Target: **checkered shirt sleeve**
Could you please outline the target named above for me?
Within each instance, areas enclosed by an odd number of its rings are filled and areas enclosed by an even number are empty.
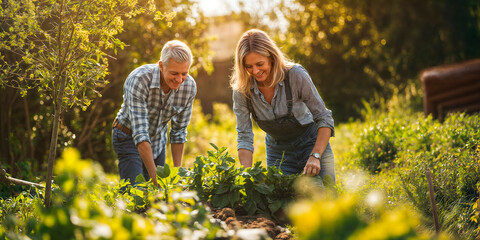
[[[180,89],[175,92],[175,94],[171,110],[175,112],[172,115],[171,121],[170,138],[170,143],[184,143],[188,140],[186,139],[187,133],[187,127],[191,119],[193,103],[196,95],[197,90],[195,82],[192,77],[188,76],[184,83],[183,82]]]

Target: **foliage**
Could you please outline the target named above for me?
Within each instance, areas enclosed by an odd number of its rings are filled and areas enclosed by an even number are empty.
[[[204,200],[211,200],[212,206],[216,208],[233,207],[237,206],[240,203],[241,197],[240,189],[241,191],[242,187],[239,183],[240,179],[239,178],[240,169],[235,167],[235,160],[226,151],[226,147],[218,148],[216,145],[212,144],[213,148],[217,151],[207,151],[207,156],[198,156],[195,162],[192,171],[185,170],[180,173],[182,176],[187,178],[187,188],[193,190],[197,191],[199,197]]]
[[[181,168],[179,172],[183,179],[185,187],[190,190],[196,191],[201,199],[210,202],[214,208],[222,208],[227,207],[245,210],[249,215],[260,214],[264,214],[275,219],[282,217],[283,210],[295,199],[295,182],[300,175],[283,175],[282,171],[274,166],[262,167],[262,161],[255,162],[253,166],[249,168],[235,168],[235,160],[226,151],[226,147],[218,148],[215,144],[211,144],[215,151],[207,150],[207,156],[198,156],[192,169]],[[322,181],[320,184],[323,188],[323,182],[320,178],[316,181]]]
[[[263,167],[257,161],[251,169],[234,168],[233,160],[223,148],[212,145],[215,151],[209,151],[206,156],[199,156],[192,169],[162,167],[158,169],[158,179],[164,187],[157,189],[149,182],[131,186],[123,182],[116,184],[104,176],[97,163],[76,160],[80,156],[74,151],[64,152],[63,160],[57,161],[56,196],[52,210],[44,209],[39,200],[41,193],[22,193],[24,197],[2,200],[2,227],[0,234],[10,237],[27,236],[33,238],[54,232],[64,237],[73,236],[87,238],[114,238],[123,234],[135,238],[144,238],[150,236],[170,236],[183,239],[189,234],[199,234],[207,239],[225,235],[222,229],[208,217],[209,210],[199,202],[204,199],[211,205],[217,204],[220,199],[212,197],[216,194],[228,199],[228,191],[240,191],[240,199],[230,206],[241,207],[251,214],[265,213],[273,216],[277,207],[290,196],[309,196],[311,199],[297,200],[289,212],[296,233],[300,239],[351,239],[432,239],[430,234],[423,229],[425,218],[416,215],[409,207],[402,204],[402,199],[409,199],[402,184],[424,188],[425,184],[420,176],[423,168],[416,167],[419,159],[410,160],[411,155],[406,156],[402,151],[398,152],[391,166],[373,175],[371,190],[379,189],[387,193],[388,203],[395,205],[396,210],[390,210],[382,205],[370,205],[363,203],[361,194],[329,194],[333,192],[305,189],[299,194],[299,186],[309,185],[304,182],[291,183],[299,180],[296,175],[284,176],[276,169]],[[464,220],[468,217],[473,223],[476,219],[476,199],[470,201],[462,195],[477,194],[474,186],[478,186],[478,154],[469,157],[476,160],[465,166],[455,166],[463,177],[456,179],[447,179],[440,184],[436,183],[436,192],[440,213],[447,212],[441,206],[454,198],[463,199],[461,203],[449,204],[459,209],[448,211],[461,213],[454,217],[456,223],[449,226],[462,226],[473,231]],[[447,152],[460,154],[466,149],[454,150],[464,143],[475,144],[470,135],[478,122],[478,116],[453,115],[449,125],[454,141],[447,141],[450,147]],[[433,144],[423,138],[401,140],[402,145],[411,146],[413,154]],[[440,128],[440,124],[431,124],[432,119],[426,118],[411,130]],[[429,199],[422,195],[412,195],[417,202]],[[401,174],[418,177],[399,181]],[[199,187],[193,192],[185,192],[184,187]],[[439,139],[452,139],[452,137],[429,134]],[[202,188],[206,189],[202,198],[196,196],[196,190],[201,194]],[[395,117],[414,118],[397,112]],[[444,204],[440,199],[453,194],[457,195],[446,198]],[[359,131],[368,125],[361,123]],[[446,239],[445,233],[436,239]],[[398,135],[405,138],[413,133]],[[466,159],[455,159],[465,164]],[[472,235],[458,234],[467,238]],[[229,189],[222,193],[221,188]],[[437,182],[441,179],[434,175]],[[372,120],[374,116],[365,116]],[[445,175],[454,175],[447,171]],[[414,205],[418,209],[423,205]],[[218,184],[233,181],[229,184]],[[287,204],[278,207],[283,209]],[[431,148],[433,152],[440,150]],[[203,185],[203,181],[211,183]],[[429,191],[424,189],[418,193]],[[451,158],[446,161],[454,162]]]
[[[393,97],[397,88],[403,90],[410,82],[420,86],[419,73],[426,68],[443,64],[460,62],[480,57],[480,6],[477,0],[428,0],[424,1],[408,0],[370,0],[366,1],[344,0],[327,0],[321,1],[299,0],[284,0],[277,3],[267,14],[257,8],[250,10],[248,4],[243,8],[254,17],[245,18],[249,27],[261,28],[271,34],[288,57],[304,66],[308,71],[328,107],[333,110],[334,119],[339,122],[344,122],[351,118],[361,117],[362,100],[370,101],[379,96],[386,99]]]
[[[368,199],[363,199],[357,194],[342,194],[338,198],[328,194],[318,195],[312,198],[295,202],[288,210],[299,239],[347,239],[351,240],[358,239],[374,239],[378,240],[385,239],[448,239],[448,235],[442,234],[436,236],[432,236],[424,231],[420,226],[420,218],[411,207],[405,206],[392,210],[385,209],[383,201],[378,201],[373,204],[369,204]],[[361,209],[367,208],[375,214],[372,218],[366,218]]]
[[[112,1],[93,2],[89,1],[72,2],[68,1],[27,1],[6,1],[1,12],[1,25],[3,32],[1,36],[1,87],[6,85],[20,88],[23,97],[27,94],[27,90],[35,88],[42,93],[41,97],[52,100],[64,107],[77,105],[85,109],[90,105],[92,96],[89,90],[97,95],[96,87],[109,83],[103,80],[107,72],[107,50],[122,48],[126,45],[115,36],[123,30],[123,19],[131,17],[145,11],[155,12],[155,8],[150,1],[145,6],[137,5],[137,1],[122,2]],[[56,99],[61,90],[65,92],[65,98]],[[59,88],[62,81],[65,85],[63,90]],[[161,13],[157,13],[158,18],[164,18]]]
[[[210,21],[203,14],[193,0],[169,0],[165,1],[154,1],[156,8],[166,12],[175,13],[172,22],[162,21],[157,21],[145,12],[125,21],[123,32],[118,35],[119,39],[127,45],[116,53],[110,50],[109,69],[109,75],[105,77],[111,83],[101,90],[102,97],[94,100],[91,107],[85,111],[71,111],[65,117],[65,125],[67,129],[77,135],[72,141],[72,145],[80,150],[88,157],[100,160],[106,172],[116,173],[116,157],[112,147],[111,138],[111,126],[123,101],[123,84],[128,74],[137,67],[146,63],[156,63],[160,57],[160,52],[165,43],[170,40],[175,39],[183,41],[191,48],[194,60],[190,69],[190,74],[195,77],[198,70],[202,68],[209,72],[213,71],[211,60],[210,39],[205,37]]]
[[[372,123],[371,127],[361,135],[361,140],[357,146],[357,152],[359,156],[361,166],[368,170],[371,173],[375,173],[380,170],[388,168],[391,163],[395,160],[398,151],[395,145],[398,140],[396,135],[403,124],[393,123],[389,123],[390,119],[387,118],[382,121]]]
[[[169,191],[168,201],[164,201],[164,194],[150,183],[138,188],[129,185],[129,191],[120,191],[125,184],[117,184],[106,182],[106,177],[98,163],[80,159],[80,154],[76,150],[68,149],[62,155],[62,159],[58,160],[55,168],[57,176],[56,180],[57,186],[51,208],[45,208],[41,203],[40,196],[30,196],[20,195],[14,199],[1,200],[2,212],[0,236],[12,239],[26,237],[35,239],[46,238],[76,239],[80,238],[85,239],[144,239],[153,237],[183,239],[193,235],[203,238],[211,239],[222,234],[221,229],[217,223],[209,218],[209,210],[201,204],[195,194],[172,187]],[[141,214],[135,213],[138,209],[142,209]],[[149,207],[144,207],[144,199]]]
[[[50,147],[49,152],[45,198],[45,205],[50,205],[51,184],[53,163],[55,159],[60,117],[67,107],[79,106],[84,110],[90,105],[93,97],[101,94],[95,89],[109,83],[103,79],[107,73],[108,60],[106,51],[111,48],[116,52],[117,48],[123,48],[125,44],[115,36],[123,30],[123,19],[131,17],[145,11],[155,12],[155,8],[152,2],[147,2],[145,6],[138,5],[136,1],[65,1],[60,2],[48,0],[38,1],[26,0],[24,1],[7,1],[0,10],[0,20],[2,31],[0,38],[0,87],[8,86],[19,89],[22,96],[26,95],[28,90],[35,88],[40,94],[40,99],[52,100],[54,106]],[[156,13],[159,19],[164,18],[160,12]]]
[[[290,204],[295,197],[294,183],[297,179],[299,175],[283,175],[280,170],[273,166],[265,168],[261,166],[261,162],[257,162],[250,168],[248,168],[241,174],[244,179],[244,184],[243,184],[245,193],[243,206],[249,215],[253,215],[257,213],[262,214],[262,213],[277,218],[277,214],[289,204]]]
[[[69,105],[61,116],[57,148],[58,153],[67,147],[76,147],[87,157],[98,160],[107,172],[116,172],[116,158],[111,143],[111,125],[122,102],[122,87],[128,73],[143,63],[150,63],[158,61],[161,49],[166,41],[176,39],[184,41],[191,47],[195,59],[191,69],[192,74],[202,68],[212,71],[209,40],[205,35],[209,22],[192,2],[188,0],[154,1],[145,0],[123,2],[124,4],[137,2],[136,10],[146,9],[135,15],[129,15],[130,18],[121,18],[123,26],[113,29],[102,27],[100,31],[115,33],[114,38],[110,38],[116,48],[102,48],[103,54],[101,59],[95,59],[85,64],[97,62],[104,67],[100,68],[105,74],[103,78],[81,85],[88,88],[83,92],[78,89],[77,101],[78,105]],[[47,92],[29,91],[27,96],[21,98],[19,90],[5,86],[0,89],[0,103],[6,107],[0,109],[0,157],[3,166],[16,177],[33,180],[35,176],[23,169],[32,169],[40,173],[46,170],[46,163],[54,116],[53,97],[46,96]],[[91,56],[95,51],[70,50],[63,48],[69,57],[80,56]],[[2,49],[3,62],[15,63],[19,59],[15,58],[15,54]],[[92,16],[91,19],[119,18],[123,14],[97,12],[98,17]],[[94,31],[95,27],[85,27],[89,20],[77,24],[85,34]],[[44,21],[44,27],[54,27],[60,18],[52,18],[48,21]],[[88,45],[99,43],[96,39],[99,35],[93,35],[88,38]],[[9,33],[6,22],[1,22],[2,36]],[[106,0],[89,6],[89,10],[98,5],[107,4]],[[88,69],[80,64],[68,69]],[[117,7],[110,11],[125,11],[129,9]],[[48,45],[52,48],[60,46],[52,42]],[[46,54],[55,53],[53,49],[42,53]],[[78,78],[72,84],[77,83],[78,87],[81,82]],[[85,104],[81,105],[79,101],[88,101],[89,105]],[[2,7],[8,6],[7,1],[3,1]],[[153,11],[153,9],[162,10],[163,14]],[[2,64],[0,68],[5,70],[6,65]],[[2,82],[11,80],[2,77]],[[36,48],[44,46],[35,43]],[[71,57],[69,64],[76,59]],[[75,1],[70,4],[83,2]],[[18,3],[22,1],[8,1]],[[38,3],[47,1],[33,1]],[[1,16],[3,21],[7,17]],[[35,65],[40,66],[38,60]],[[29,80],[24,82],[35,83]],[[68,91],[67,95],[74,92]],[[50,71],[56,70],[50,67]]]
[[[479,198],[480,172],[479,149],[480,135],[480,114],[474,114],[468,115],[461,113],[450,114],[442,124],[430,116],[424,118],[423,113],[412,111],[409,101],[415,101],[410,92],[404,96],[400,95],[382,104],[380,109],[371,108],[368,104],[364,113],[365,122],[351,122],[346,130],[350,131],[349,136],[355,136],[348,140],[353,147],[348,153],[342,155],[343,159],[338,169],[342,169],[341,173],[344,177],[343,184],[348,188],[348,179],[361,176],[363,170],[373,173],[358,190],[365,193],[373,189],[385,192],[389,203],[393,208],[403,203],[407,203],[415,207],[423,215],[422,223],[433,228],[432,211],[428,194],[429,190],[425,172],[431,171],[433,175],[433,182],[436,201],[442,229],[461,238],[470,239],[474,238],[478,232],[479,225],[476,217],[478,210],[474,207]]]

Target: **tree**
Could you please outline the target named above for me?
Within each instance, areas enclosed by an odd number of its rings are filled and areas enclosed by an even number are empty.
[[[173,5],[176,15],[172,25],[165,21],[158,22],[146,13],[140,14],[124,22],[124,31],[118,35],[118,39],[126,43],[125,48],[116,54],[111,51],[113,57],[109,59],[109,74],[105,77],[111,82],[106,87],[101,89],[102,98],[96,98],[86,112],[75,109],[65,114],[64,122],[65,134],[71,136],[66,141],[72,146],[76,147],[82,152],[82,156],[94,159],[100,162],[106,172],[116,173],[116,156],[113,150],[111,142],[112,124],[122,103],[123,84],[126,78],[131,71],[142,64],[158,62],[160,56],[160,52],[164,44],[169,40],[176,39],[183,41],[191,48],[194,60],[189,72],[194,76],[199,69],[212,70],[211,53],[209,47],[210,39],[206,35],[210,20],[205,17],[194,0],[168,0],[166,1],[155,1],[156,9],[170,9]]]
[[[276,7],[270,8],[272,13],[254,17],[249,21],[258,22],[271,22],[267,25],[261,26],[273,36],[286,55],[304,66],[312,77],[328,107],[332,109],[335,119],[341,122],[353,118],[359,117],[363,100],[370,101],[389,98],[412,84],[420,89],[419,73],[424,69],[436,65],[458,62],[480,57],[480,2],[476,0],[427,0],[423,1],[409,0],[368,0],[364,1],[348,0],[325,0],[321,1],[299,0],[280,0]],[[285,18],[289,26],[280,26],[287,31],[278,31],[279,18]]]
[[[151,0],[140,6],[136,0],[123,1],[119,0],[105,0],[101,1],[89,0],[72,1],[68,0],[23,0],[19,1],[1,1],[0,18],[1,29],[0,38],[0,87],[4,88],[8,86],[19,89],[22,96],[26,96],[28,90],[36,89],[42,99],[53,104],[53,114],[47,173],[45,197],[45,205],[49,207],[54,163],[56,152],[59,125],[61,121],[61,117],[67,108],[78,106],[85,110],[91,103],[93,98],[100,96],[97,88],[109,84],[105,79],[108,65],[107,52],[110,49],[116,50],[126,45],[116,37],[123,29],[123,20],[146,11],[155,14],[155,19],[159,20],[165,18],[170,21],[174,14],[164,15],[156,11],[155,6]]]

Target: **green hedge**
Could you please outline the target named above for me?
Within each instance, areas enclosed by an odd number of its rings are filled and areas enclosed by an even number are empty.
[[[478,216],[475,207],[478,203],[480,183],[480,114],[469,115],[462,113],[450,114],[442,124],[431,117],[425,117],[420,113],[397,112],[391,111],[378,115],[378,117],[368,116],[369,121],[361,131],[359,140],[351,154],[351,159],[364,169],[373,175],[372,188],[384,187],[388,193],[389,199],[395,204],[400,202],[407,201],[416,207],[425,216],[427,223],[431,223],[432,210],[428,194],[428,184],[426,178],[426,170],[432,171],[435,195],[442,229],[467,239],[474,238],[479,231]]]

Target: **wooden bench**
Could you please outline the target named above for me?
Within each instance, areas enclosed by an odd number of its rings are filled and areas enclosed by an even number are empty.
[[[480,59],[476,59],[457,64],[436,66],[422,71],[421,75],[422,87],[424,95],[424,110],[425,116],[431,115],[442,123],[444,118],[448,112],[465,112],[470,113],[480,111]]]

